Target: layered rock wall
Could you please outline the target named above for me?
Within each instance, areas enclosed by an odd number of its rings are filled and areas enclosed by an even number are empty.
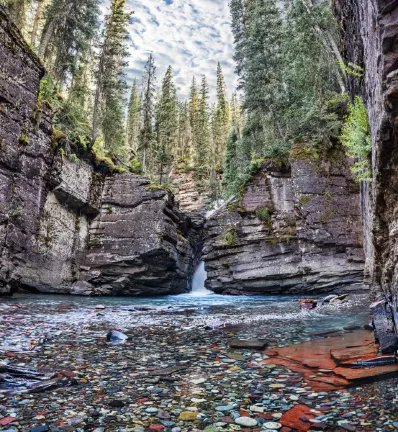
[[[205,239],[204,256],[208,273],[207,287],[218,293],[252,293],[271,294],[337,292],[364,288],[363,279],[364,256],[362,246],[362,227],[360,215],[359,189],[349,169],[349,163],[343,152],[338,149],[324,159],[317,159],[309,149],[296,147],[293,153],[291,167],[278,167],[267,161],[260,172],[245,189],[240,201],[229,206],[207,222]]]
[[[201,249],[200,229],[203,222],[200,216],[189,218],[181,213],[168,193],[150,185],[148,180],[130,173],[111,175],[95,171],[92,154],[82,154],[78,163],[61,156],[52,142],[52,114],[47,106],[38,103],[40,81],[45,72],[40,62],[27,46],[17,28],[10,22],[4,9],[0,8],[0,293],[7,294],[21,288],[50,293],[69,293],[91,295],[155,295],[188,292],[190,288],[191,277]]]
[[[372,295],[376,302],[374,306],[376,328],[382,348],[386,352],[398,347],[398,317],[397,310],[398,278],[398,139],[397,131],[398,107],[398,2],[390,0],[335,0],[335,9],[340,25],[342,37],[342,49],[347,61],[363,67],[364,73],[362,79],[349,76],[351,96],[362,95],[367,107],[372,139],[372,156],[373,182],[363,186],[361,191],[365,224],[365,249],[367,256],[367,266],[372,282]]]

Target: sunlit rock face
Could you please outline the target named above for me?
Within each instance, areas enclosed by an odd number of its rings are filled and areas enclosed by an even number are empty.
[[[349,75],[349,85],[352,97],[359,94],[363,97],[368,110],[368,114],[371,130],[373,150],[372,154],[373,182],[362,187],[362,197],[365,232],[365,247],[367,263],[367,269],[370,274],[372,283],[372,295],[377,301],[375,305],[375,314],[378,334],[383,351],[390,351],[398,346],[397,334],[398,330],[397,300],[398,284],[398,248],[397,244],[398,232],[398,144],[397,129],[398,107],[398,2],[387,0],[364,0],[359,2],[352,0],[335,0],[335,11],[340,23],[343,52],[347,60],[364,68],[364,76],[360,81]]]
[[[98,171],[94,166],[91,153],[81,154],[79,162],[73,162],[59,154],[52,143],[52,114],[46,105],[38,106],[40,81],[46,71],[26,44],[20,33],[0,6],[0,294],[7,294],[22,288],[50,293],[69,293],[85,295],[111,294],[116,295],[156,295],[187,292],[190,288],[194,266],[200,259],[201,244],[200,231],[204,221],[200,215],[184,216],[167,192],[149,187],[149,181],[142,177],[127,173],[113,175],[108,171]]]
[[[337,149],[327,158],[319,159],[305,149],[298,147],[293,150],[291,167],[276,166],[267,161],[261,170],[244,190],[240,201],[230,205],[206,223],[204,258],[208,274],[207,287],[216,292],[237,294],[242,293],[263,294],[336,292],[340,290],[364,289],[363,279],[364,257],[362,246],[362,227],[360,213],[359,188],[351,174],[348,160],[341,149]]]

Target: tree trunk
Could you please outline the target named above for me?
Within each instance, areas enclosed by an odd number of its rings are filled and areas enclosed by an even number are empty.
[[[44,0],[41,0],[38,4],[36,10],[33,25],[31,37],[31,45],[35,50],[36,46],[36,41],[38,33],[40,18],[41,20],[43,6],[44,4]]]
[[[42,39],[38,52],[38,57],[43,58],[45,54],[51,39],[54,33],[56,26],[56,19],[53,19],[47,28],[47,29],[42,38]]]

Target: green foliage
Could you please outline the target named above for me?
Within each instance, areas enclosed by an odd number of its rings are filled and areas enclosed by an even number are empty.
[[[337,60],[339,66],[344,72],[348,74],[359,78],[363,77],[363,68],[350,62],[347,65],[340,59]]]
[[[349,111],[340,138],[347,151],[347,155],[355,159],[355,164],[352,170],[358,182],[362,180],[371,182],[372,174],[370,163],[370,158],[372,147],[367,111],[361,97],[357,96],[353,104],[349,107]]]
[[[45,105],[52,110],[56,110],[62,107],[62,103],[63,101],[57,90],[56,84],[53,78],[49,73],[42,78],[40,82],[40,88],[37,102],[36,107],[36,112],[40,112],[43,105]]]
[[[306,142],[312,149],[311,154],[316,160],[321,152],[330,148],[340,135],[343,120],[347,107],[347,98],[340,95],[341,89],[342,73],[337,64],[334,48],[337,43],[337,27],[328,1],[306,2],[299,0],[288,0],[281,2],[274,0],[231,0],[230,6],[235,47],[235,58],[240,79],[240,86],[244,92],[245,123],[238,133],[234,132],[227,146],[225,166],[226,171],[225,184],[227,194],[235,193],[252,175],[250,166],[253,155],[276,160],[283,160],[297,142]]]
[[[19,143],[25,146],[29,145],[29,141],[26,135],[24,133],[19,139]]]
[[[264,222],[270,222],[271,220],[271,214],[268,208],[266,207],[264,207],[264,208],[256,210],[255,213],[256,217],[260,220]]]
[[[69,160],[74,163],[78,163],[80,161],[78,157],[77,158],[76,154],[72,154],[74,153],[70,154],[69,153],[68,158]]]
[[[95,35],[99,26],[99,16],[100,12],[99,8],[100,0],[51,0],[45,9],[44,14],[44,26],[41,39],[39,51],[40,56],[44,58],[46,64],[51,70],[57,84],[61,86],[67,81],[69,77],[74,75],[82,59],[88,50],[91,42]]]
[[[142,125],[139,138],[139,152],[142,163],[144,174],[150,174],[151,172],[152,152],[155,145],[154,117],[155,115],[155,95],[156,73],[156,67],[154,62],[154,58],[151,53],[146,64],[142,81],[142,94],[141,98],[142,104]]]
[[[125,145],[125,101],[124,96],[127,89],[124,70],[128,66],[127,57],[129,55],[128,44],[129,37],[128,26],[132,18],[132,13],[126,11],[126,0],[112,0],[110,11],[106,17],[103,33],[103,41],[100,48],[98,67],[96,74],[97,85],[94,106],[92,143],[97,139],[98,129],[100,128],[103,134],[106,149],[125,161],[128,157]]]
[[[137,82],[135,78],[133,85],[131,89],[130,99],[128,109],[128,116],[126,124],[126,141],[127,147],[135,152],[137,151],[139,146],[138,142],[140,131],[140,126],[141,118],[140,120],[141,110],[141,99],[138,93]]]
[[[130,167],[129,169],[131,173],[136,174],[142,174],[142,168],[141,163],[135,158],[130,161]]]
[[[236,240],[235,235],[236,235],[236,231],[234,227],[229,227],[221,237],[221,239],[224,245],[227,246],[233,246],[236,244]]]
[[[209,98],[209,88],[205,77],[202,78],[200,96],[198,106],[197,117],[195,127],[196,131],[195,148],[194,147],[195,155],[194,163],[196,178],[199,179],[209,176],[210,170],[210,124],[208,100]]]

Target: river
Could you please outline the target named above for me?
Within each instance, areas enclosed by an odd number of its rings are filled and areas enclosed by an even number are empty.
[[[89,298],[55,295],[20,294],[0,302],[1,360],[3,365],[35,368],[45,372],[68,371],[74,377],[67,385],[33,394],[25,392],[23,387],[14,389],[12,393],[0,393],[0,414],[14,421],[4,425],[3,430],[27,431],[40,426],[52,431],[133,431],[137,432],[169,430],[174,432],[196,430],[219,431],[240,430],[253,421],[264,430],[280,430],[282,418],[296,406],[304,406],[315,411],[303,430],[308,430],[314,424],[327,430],[383,431],[398,429],[397,378],[331,391],[314,391],[303,380],[300,374],[281,366],[269,364],[269,356],[262,351],[232,350],[227,347],[232,338],[261,340],[272,348],[313,340],[315,345],[328,335],[341,335],[370,322],[366,296],[351,296],[347,302],[311,310],[302,310],[296,296],[231,297],[214,295],[204,289],[204,268],[200,266],[195,278],[193,292],[185,295],[150,298]],[[125,343],[113,344],[105,341],[109,330],[118,330],[130,337]],[[295,430],[284,425],[284,431]]]

